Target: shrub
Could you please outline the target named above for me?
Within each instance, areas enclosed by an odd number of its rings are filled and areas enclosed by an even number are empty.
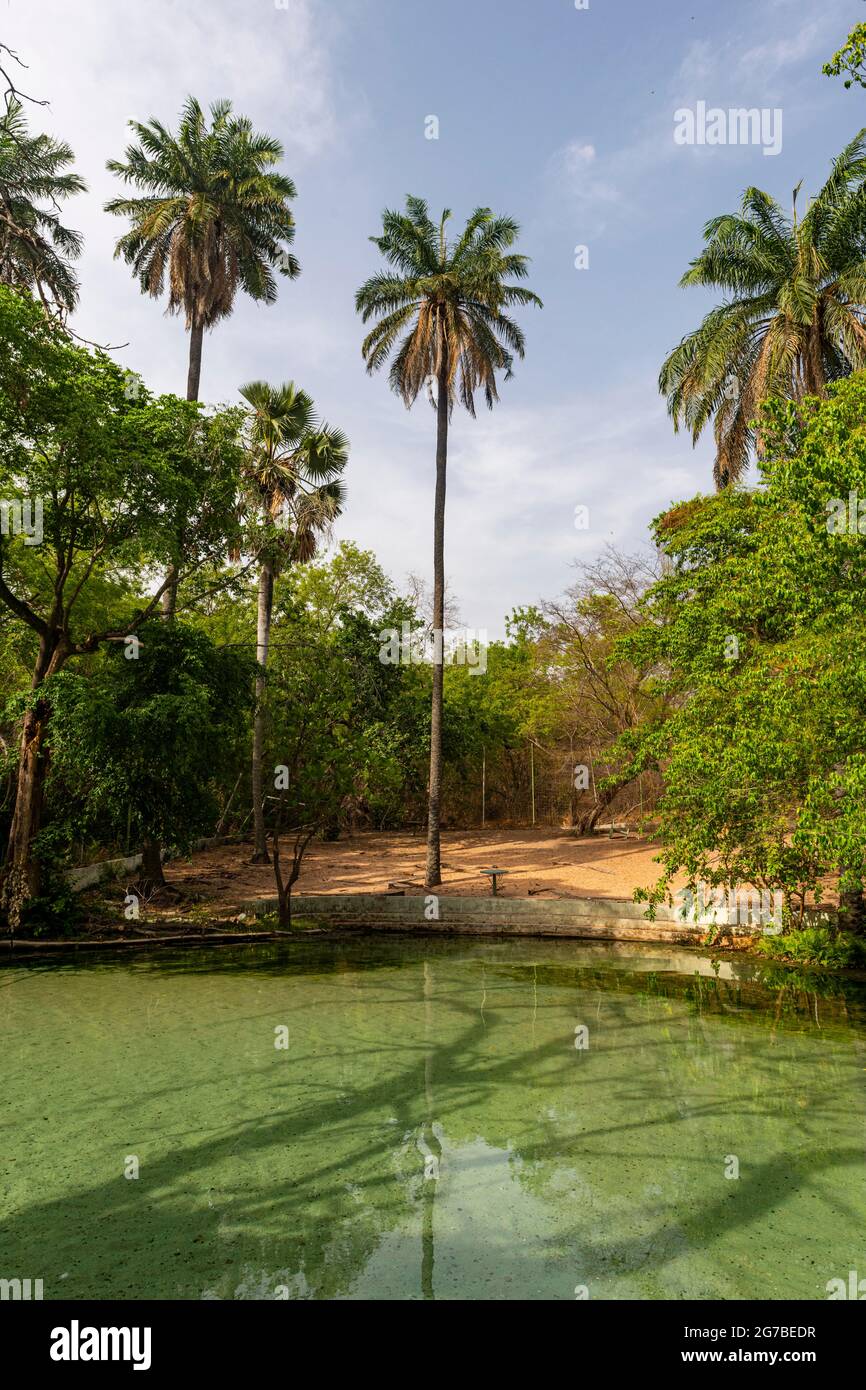
[[[788,961],[803,965],[836,968],[848,968],[866,965],[866,941],[849,933],[840,931],[829,924],[819,923],[775,936],[764,936],[757,945],[758,952],[774,959]]]

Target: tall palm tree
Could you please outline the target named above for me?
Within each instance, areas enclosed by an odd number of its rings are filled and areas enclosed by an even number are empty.
[[[295,226],[289,203],[297,195],[292,179],[273,170],[284,152],[278,139],[254,132],[249,118],[233,116],[230,101],[218,101],[210,107],[210,126],[196,98],[187,98],[176,136],[155,120],[129,123],[140,143],[128,146],[124,161],[108,160],[107,169],[144,191],[142,196],[109,200],[105,210],[130,218],[131,228],[119,238],[115,250],[134,270],[143,292],[159,298],[168,275],[168,312],[184,312],[190,337],[187,400],[199,399],[203,333],[231,313],[239,287],[257,301],[275,302],[277,291],[273,270],[294,279],[299,273],[298,261],[286,249],[294,240]],[[166,590],[164,609],[170,618],[176,605],[176,583]]]
[[[69,145],[46,134],[29,135],[20,103],[12,98],[0,119],[0,282],[36,293],[46,310],[64,315],[76,307],[79,289],[78,278],[71,264],[80,254],[82,246],[81,234],[62,225],[58,205],[72,194],[87,191],[82,176],[65,169],[75,157]]]
[[[716,442],[715,481],[719,487],[738,481],[746,470],[751,449],[759,444],[753,423],[761,402],[773,395],[800,401],[805,395],[825,395],[828,383],[866,364],[866,128],[849,143],[833,163],[831,175],[801,218],[796,211],[797,188],[789,217],[769,194],[751,186],[744,193],[740,213],[717,216],[704,228],[705,247],[681,280],[681,286],[700,285],[723,290],[728,297],[705,317],[700,327],[685,337],[664,362],[658,381],[676,428],[685,423],[695,442],[712,417]]]
[[[350,446],[344,433],[318,420],[312,399],[292,382],[276,387],[257,380],[242,387],[240,393],[252,408],[246,459],[247,506],[255,512],[259,530],[255,541],[259,563],[256,658],[258,663],[252,763],[252,787],[255,836],[253,862],[269,862],[264,815],[263,761],[265,734],[264,696],[276,576],[291,563],[307,563],[315,553],[319,537],[341,512],[345,494],[342,478]]]
[[[520,327],[502,311],[512,305],[542,304],[537,295],[506,278],[526,279],[529,258],[511,251],[520,231],[515,220],[494,216],[488,208],[475,209],[458,239],[445,237],[450,211],[444,210],[438,227],[431,221],[425,201],[407,196],[405,212],[384,211],[382,236],[371,237],[391,269],[372,276],[356,293],[356,307],[364,322],[377,321],[361,347],[370,374],[391,358],[390,385],[409,409],[425,384],[437,391],[429,396],[437,411],[436,480],[434,510],[434,569],[433,620],[435,643],[432,679],[431,737],[426,885],[435,886],[441,882],[440,831],[442,759],[444,580],[444,532],[448,431],[455,396],[474,417],[476,391],[482,389],[489,409],[498,400],[496,372],[502,369],[506,380],[512,375],[513,356],[524,357],[524,337]]]

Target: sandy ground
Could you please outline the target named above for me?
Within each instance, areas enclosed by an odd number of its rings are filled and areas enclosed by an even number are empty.
[[[482,868],[499,867],[510,871],[499,882],[502,896],[595,897],[630,899],[636,886],[650,887],[661,871],[653,859],[659,847],[649,840],[609,838],[604,834],[579,840],[564,832],[522,829],[510,831],[450,832],[442,835],[443,884],[439,890],[442,894],[475,895],[490,893],[490,880],[479,872]],[[422,835],[371,832],[345,837],[334,843],[315,842],[307,851],[295,893],[340,893],[385,892],[391,883],[422,893],[426,843]],[[244,900],[273,896],[276,892],[272,866],[250,864],[251,845],[226,845],[166,865],[166,878],[183,892],[185,898],[218,904],[220,911],[236,911]]]

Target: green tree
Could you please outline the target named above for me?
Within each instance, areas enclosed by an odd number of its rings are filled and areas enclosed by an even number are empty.
[[[761,419],[767,443],[757,491],[728,490],[681,504],[657,520],[654,531],[669,560],[666,574],[647,592],[644,623],[622,643],[621,652],[639,668],[648,691],[664,698],[651,717],[621,737],[619,749],[626,771],[657,766],[664,774],[661,822],[663,875],[651,898],[664,897],[674,873],[685,872],[693,889],[698,881],[735,888],[744,883],[781,891],[799,912],[828,875],[837,875],[843,908],[852,925],[861,925],[866,861],[866,500],[866,454],[862,426],[866,404],[866,376],[859,373],[829,388],[829,399],[770,404]]]
[[[0,286],[0,491],[4,519],[0,532],[0,602],[30,635],[32,656],[31,690],[22,722],[15,803],[4,872],[3,903],[14,926],[28,898],[39,895],[40,866],[32,846],[40,825],[49,745],[50,705],[42,686],[74,657],[91,654],[106,642],[128,640],[158,606],[169,579],[149,592],[153,568],[176,553],[177,535],[184,535],[181,576],[222,560],[227,546],[236,542],[237,494],[241,472],[240,412],[203,413],[198,405],[169,396],[154,398],[142,387],[130,398],[127,374],[105,356],[77,345],[34,302]]]
[[[82,240],[79,233],[63,225],[59,205],[69,196],[87,190],[83,177],[67,169],[74,157],[69,145],[46,134],[30,135],[20,103],[12,99],[0,120],[0,283],[34,292],[47,310],[56,311],[62,315],[76,307],[80,285],[72,263],[81,254]]]
[[[253,539],[259,562],[256,651],[258,665],[252,760],[252,785],[254,828],[253,862],[268,862],[263,796],[264,700],[275,584],[279,571],[294,563],[307,563],[315,554],[318,538],[341,512],[345,494],[342,478],[350,447],[345,435],[317,418],[312,399],[290,381],[276,388],[260,381],[246,384],[240,392],[252,409],[244,473],[248,496],[256,522]]]
[[[753,425],[762,402],[772,396],[800,401],[807,395],[825,395],[828,383],[866,366],[866,130],[861,130],[833,163],[832,173],[801,218],[796,212],[797,189],[790,217],[769,194],[751,186],[744,194],[740,213],[715,217],[704,227],[705,248],[693,262],[679,284],[723,290],[727,299],[707,314],[699,328],[685,337],[664,362],[658,381],[676,430],[687,425],[695,442],[712,419],[716,444],[715,481],[719,488],[743,477],[752,447],[760,444]]]
[[[346,672],[351,698],[347,703],[346,724],[355,738],[353,783],[325,828],[329,837],[338,834],[344,823],[391,827],[422,818],[426,792],[425,749],[429,748],[430,702],[429,667],[382,661],[381,653],[390,633],[406,622],[411,630],[419,623],[409,601],[400,596],[372,554],[345,540],[327,560],[294,568],[281,583],[277,608],[282,637],[276,655],[278,665],[296,652],[326,647]]]
[[[848,89],[855,84],[866,88],[866,23],[861,23],[853,27],[843,47],[834,54],[832,60],[823,66],[822,71],[827,76],[838,76],[844,73],[848,74],[843,86]]]
[[[567,759],[570,783],[569,819],[578,834],[591,834],[603,814],[613,810],[633,779],[628,771],[617,773],[611,763],[611,749],[618,737],[658,712],[645,687],[642,673],[618,651],[619,639],[637,629],[645,619],[640,602],[649,585],[659,577],[653,554],[626,554],[608,545],[602,555],[590,562],[577,565],[578,578],[558,600],[543,605],[548,625],[539,646],[538,660],[547,677],[549,719],[556,742]],[[655,779],[641,776],[640,785],[631,789],[632,804],[647,811],[655,791]]]
[[[438,227],[431,221],[425,201],[408,196],[405,212],[384,211],[382,235],[371,238],[390,268],[371,277],[356,293],[356,307],[364,322],[377,321],[363,342],[362,352],[371,375],[391,357],[390,384],[409,409],[426,384],[437,413],[436,483],[434,504],[433,589],[433,630],[441,647],[433,664],[432,683],[426,884],[431,887],[441,883],[440,825],[442,784],[443,673],[441,644],[444,639],[444,530],[449,423],[455,398],[474,416],[476,391],[482,390],[491,410],[498,397],[496,371],[511,377],[514,356],[524,356],[524,334],[504,310],[510,306],[541,305],[538,295],[508,279],[522,281],[528,274],[528,258],[511,250],[520,232],[514,219],[493,216],[488,208],[475,209],[459,238],[449,240],[445,234],[450,211],[444,211]]]
[[[405,599],[395,598],[376,612],[343,609],[332,632],[332,642],[347,670],[352,697],[349,709],[350,727],[357,733],[356,772],[348,814],[380,829],[422,819],[425,800],[425,751],[429,744],[430,714],[430,680],[427,666],[395,664],[381,661],[382,634],[401,629],[404,620],[411,628],[418,620]],[[442,739],[447,755],[451,750],[448,741],[449,723],[446,705]],[[339,827],[332,823],[328,832],[334,835]]]
[[[332,641],[322,641],[304,614],[297,617],[291,642],[280,652],[281,659],[274,667],[269,694],[275,767],[272,826],[273,865],[279,903],[280,925],[291,926],[291,893],[300,872],[303,857],[313,837],[338,821],[344,804],[354,786],[359,763],[360,731],[351,716],[354,699],[350,667]],[[287,847],[292,858],[287,865]]]
[[[121,838],[128,826],[133,841],[144,848],[140,884],[146,892],[163,883],[159,846],[189,853],[197,837],[212,831],[217,817],[216,785],[251,703],[251,660],[235,648],[219,649],[200,629],[155,619],[139,628],[140,645],[135,660],[114,644],[98,672],[85,675],[65,669],[48,683],[46,697],[51,703],[51,772],[81,790],[77,815],[98,820],[102,832]]]
[[[363,613],[373,620],[390,608],[395,599],[395,587],[371,551],[363,551],[354,542],[342,540],[327,561],[314,562],[295,572],[291,598],[309,610],[323,633],[332,629],[346,610]]]

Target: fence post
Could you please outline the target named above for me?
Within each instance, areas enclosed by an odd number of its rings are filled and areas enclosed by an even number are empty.
[[[482,754],[482,803],[481,822],[483,828],[485,826],[486,806],[486,747],[483,747]]]
[[[532,825],[535,826],[536,822],[535,782],[534,757],[534,744],[530,743],[531,767],[531,792],[532,814]]]

